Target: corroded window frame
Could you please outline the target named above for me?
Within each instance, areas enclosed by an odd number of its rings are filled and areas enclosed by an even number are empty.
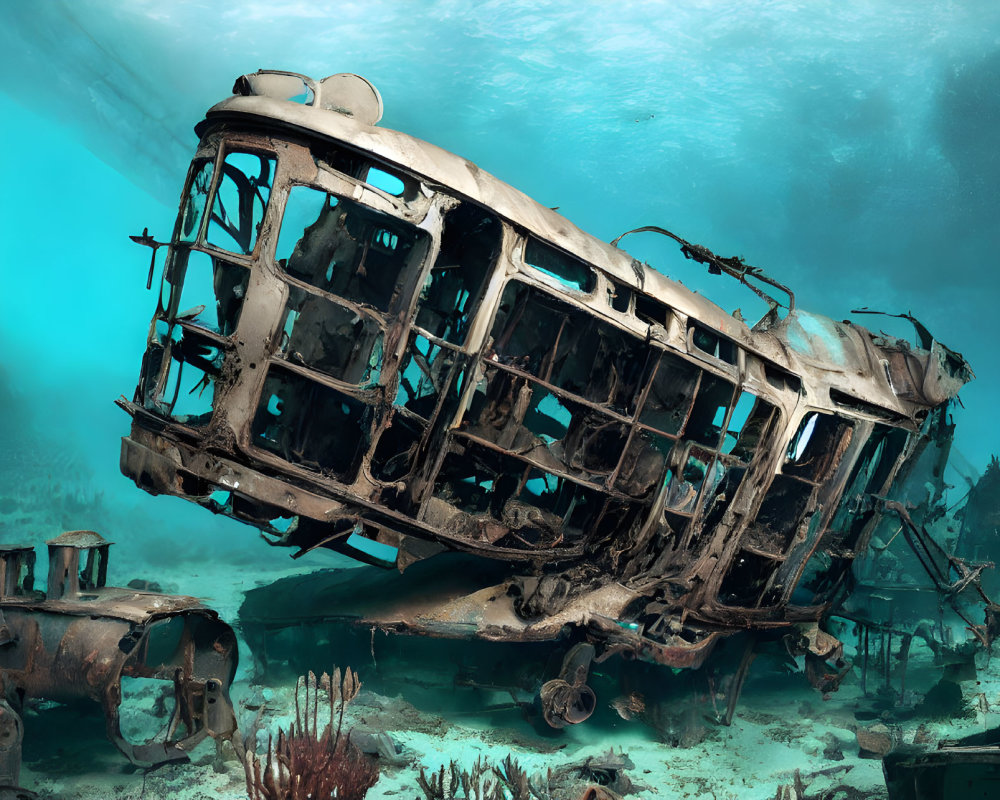
[[[644,509],[638,524],[644,525],[662,509],[663,492],[655,492],[643,499],[621,495],[612,488],[620,475],[627,452],[636,436],[650,435],[664,437],[663,432],[640,421],[641,407],[651,384],[650,359],[657,365],[662,357],[675,358],[697,371],[699,384],[703,375],[727,381],[731,387],[724,416],[712,454],[713,463],[722,458],[721,452],[727,431],[740,398],[745,394],[751,394],[757,403],[767,406],[764,435],[770,437],[774,432],[772,421],[779,413],[777,404],[764,393],[748,390],[744,383],[728,369],[716,369],[686,354],[643,339],[637,332],[579,302],[575,303],[546,280],[535,279],[532,271],[528,270],[523,274],[508,275],[503,283],[500,294],[505,293],[512,282],[519,282],[528,290],[541,292],[550,299],[567,305],[571,312],[580,313],[618,329],[622,335],[634,337],[645,355],[645,388],[641,383],[637,390],[634,411],[624,415],[609,408],[593,405],[594,410],[627,427],[627,437],[605,482],[589,480],[566,469],[556,469],[554,474],[577,485],[595,490],[610,498],[639,503]],[[485,345],[479,356],[479,374],[502,371],[512,379],[529,382],[557,400],[588,408],[593,404],[578,394],[560,387],[511,365],[503,365],[494,360]],[[504,452],[504,447],[461,430],[453,430],[448,440],[463,440],[477,447],[496,447],[498,453]],[[553,470],[552,466],[531,457],[508,452],[506,456],[515,458],[529,470]],[[680,441],[689,415],[695,403],[692,395],[681,429],[673,435],[666,435],[673,444]],[[704,511],[702,496],[708,494],[708,488],[698,494],[698,506],[684,517],[690,522]],[[468,385],[462,404],[463,414],[470,410],[470,396],[476,388]],[[748,471],[764,441],[760,440],[746,460],[744,470]],[[444,459],[442,455],[431,472],[431,480],[436,480]],[[665,453],[661,470],[661,482],[670,456]],[[490,321],[492,327],[496,325],[496,309]],[[427,504],[432,498],[425,498],[424,515],[426,519]]]
[[[864,429],[863,420],[848,417],[827,409],[805,407],[794,417],[795,425],[782,452],[782,460],[775,473],[762,489],[759,502],[719,580],[718,601],[723,606],[763,610],[780,607],[792,586],[796,584],[799,571],[795,554],[806,545],[811,546],[825,529],[822,503],[829,502],[828,492],[834,487],[839,497],[840,487],[834,477],[855,464],[855,436]],[[824,461],[797,463],[811,445],[821,445]],[[757,567],[767,572],[762,581],[753,581],[741,573]],[[779,531],[768,520],[780,514],[783,520]],[[754,602],[741,602],[750,596],[751,585],[760,585],[753,593]],[[812,436],[827,435],[828,452],[821,440]],[[820,423],[835,427],[828,430],[815,431]],[[746,594],[737,596],[731,587],[740,586]],[[755,531],[766,538],[759,545],[754,538]],[[798,492],[791,501],[784,495],[785,491]],[[801,438],[807,432],[807,439],[800,444]]]

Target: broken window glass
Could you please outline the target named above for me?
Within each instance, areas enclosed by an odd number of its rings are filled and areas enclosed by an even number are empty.
[[[447,456],[435,484],[435,495],[467,513],[479,516],[487,515],[501,525],[501,536],[494,543],[503,547],[538,549],[570,544],[601,519],[606,507],[606,498],[599,492],[543,470],[535,468],[513,457],[501,454],[476,445],[470,445],[463,454],[452,453]]]
[[[767,427],[773,415],[774,407],[751,392],[742,391],[731,415],[721,449],[722,453],[732,455],[744,463],[749,463],[761,439],[767,431]]]
[[[270,367],[251,428],[252,441],[257,447],[270,452],[289,462],[314,471],[332,475],[347,483],[354,479],[362,453],[367,449],[370,418],[369,407],[357,399],[286,369]]]
[[[668,482],[664,501],[666,508],[679,513],[689,514],[695,512],[698,497],[704,487],[707,495],[712,494],[724,475],[724,467],[718,463],[713,452],[699,447],[689,447],[677,474],[668,471]]]
[[[456,352],[433,343],[423,336],[411,335],[410,342],[399,369],[399,382],[394,403],[426,420],[431,417],[443,390],[449,385],[452,369],[456,362]],[[454,386],[454,391],[458,392],[460,387]]]
[[[691,324],[689,333],[691,342],[694,347],[704,353],[731,365],[736,365],[738,349],[735,343],[698,324]]]
[[[179,286],[180,292],[175,318],[189,322],[225,336],[232,334],[238,323],[249,281],[249,270],[244,266],[233,264],[204,252],[187,248],[173,248],[165,276],[175,292]]]
[[[289,360],[319,371],[344,382],[368,388],[376,384],[380,374],[383,356],[383,331],[375,319],[329,299],[291,285],[283,317],[279,352]]]
[[[415,323],[434,336],[459,346],[464,343],[469,324],[477,308],[483,288],[495,262],[500,246],[502,227],[500,221],[492,214],[470,204],[462,204],[450,210],[444,218],[440,252],[421,290]]]
[[[642,498],[648,496],[652,489],[661,485],[663,480],[666,461],[674,445],[674,440],[642,429],[636,429],[623,454],[615,485],[618,490],[633,497]]]
[[[632,291],[631,287],[609,278],[607,287],[608,301],[609,305],[615,310],[621,313],[628,313],[631,305]]]
[[[214,171],[214,160],[196,160],[192,164],[188,187],[181,207],[178,236],[179,240],[185,242],[193,242],[197,241],[208,200]]]
[[[210,420],[213,408],[215,382],[222,369],[223,355],[219,347],[211,340],[175,324],[170,329],[170,335],[161,337],[159,341],[151,346],[147,355],[143,385],[145,393],[144,405],[148,409],[173,418],[177,422],[192,426],[203,426]],[[165,376],[158,380],[165,358],[168,359]]]
[[[591,266],[529,236],[526,241],[524,249],[524,261],[545,274],[556,279],[567,288],[587,293],[591,292],[596,284],[596,274]]]
[[[274,177],[276,159],[272,156],[243,152],[229,152],[223,162],[221,175],[216,190],[206,237],[208,243],[230,252],[248,255],[253,252],[268,203]]]
[[[501,364],[508,364],[594,403],[601,404],[621,414],[633,414],[637,390],[646,364],[648,348],[638,338],[596,318],[591,314],[516,281],[511,281],[505,288],[492,332],[495,359]]]
[[[403,268],[424,249],[416,244],[426,242],[426,233],[405,222],[319,190],[304,186],[293,186],[288,196],[275,254],[278,265],[290,275],[320,289],[360,304],[367,304],[384,311],[388,310]]]
[[[811,412],[804,417],[795,435],[788,446],[783,472],[811,481],[820,481],[840,462],[853,430],[853,425],[842,418],[833,415],[816,412]]]
[[[667,434],[678,434],[686,421],[701,371],[697,367],[690,363],[667,353],[661,353],[646,399],[640,414],[640,421],[645,425]]]
[[[734,384],[711,373],[703,372],[693,408],[684,433],[686,439],[715,448],[719,445],[727,412],[734,393]]]

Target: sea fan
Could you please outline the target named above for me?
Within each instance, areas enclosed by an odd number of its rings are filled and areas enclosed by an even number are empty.
[[[324,673],[318,680],[313,672],[297,681],[295,697],[296,716],[287,732],[279,730],[277,744],[270,737],[265,761],[248,751],[245,763],[247,788],[249,800],[361,800],[378,779],[378,772],[374,762],[351,744],[348,737],[341,735],[345,707],[356,695],[362,685],[349,667],[342,676],[339,668],[335,668],[332,677]],[[318,719],[320,690],[328,694],[328,716],[321,734]]]

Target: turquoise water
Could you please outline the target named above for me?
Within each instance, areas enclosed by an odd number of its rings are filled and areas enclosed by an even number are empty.
[[[3,137],[8,157],[3,214],[8,223],[3,260],[5,284],[2,336],[22,343],[3,365],[33,364],[18,382],[27,393],[65,381],[68,369],[82,369],[89,378],[72,380],[75,407],[88,403],[88,447],[105,448],[126,420],[103,400],[130,393],[152,298],[143,288],[146,255],[124,237],[145,227],[164,238],[195,141],[191,128],[207,107],[227,95],[235,76],[264,66],[320,76],[339,71],[361,72],[379,87],[385,102],[384,126],[402,130],[461,154],[607,241],[637,225],[659,224],[720,253],[740,255],[794,289],[801,307],[841,319],[860,306],[916,314],[938,338],[968,357],[979,379],[964,391],[958,449],[981,472],[997,439],[984,433],[1000,383],[995,366],[998,230],[996,135],[1000,120],[1000,7],[991,2],[905,4],[862,0],[826,7],[792,2],[536,3],[339,3],[335,13],[315,4],[243,3],[217,12],[198,3],[6,2],[2,32]],[[649,235],[624,240],[630,251],[731,307],[743,302],[722,277],[711,279],[675,255],[674,246]],[[54,326],[35,300],[41,273],[47,277],[45,310],[77,310],[73,329]],[[96,334],[96,321],[107,322],[114,335]]]
[[[168,237],[186,167],[197,141],[191,129],[209,106],[227,96],[236,76],[263,67],[321,76],[342,71],[362,73],[380,89],[386,108],[381,125],[404,131],[461,154],[606,241],[639,225],[661,225],[722,255],[739,255],[795,290],[800,307],[841,319],[860,306],[914,314],[943,342],[966,356],[979,377],[961,393],[965,408],[958,416],[957,467],[981,471],[998,446],[994,410],[1000,379],[995,343],[1000,335],[1000,225],[1000,5],[990,1],[906,3],[865,0],[829,4],[781,2],[519,2],[197,3],[0,0],[0,133],[4,146],[0,315],[0,439],[4,502],[0,540],[37,542],[63,529],[94,527],[119,544],[111,582],[156,576],[157,565],[171,561],[173,590],[212,596],[199,574],[208,561],[268,574],[287,565],[287,553],[267,548],[252,530],[177,500],[147,496],[118,474],[118,449],[129,420],[112,402],[133,392],[155,296],[144,289],[149,252],[128,242],[146,226],[160,241]],[[631,252],[730,308],[743,302],[722,277],[711,278],[661,240],[634,235],[623,243]],[[220,593],[216,601],[232,611],[236,602]]]

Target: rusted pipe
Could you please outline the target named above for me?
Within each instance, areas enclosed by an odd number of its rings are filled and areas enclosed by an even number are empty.
[[[584,722],[591,716],[596,707],[596,695],[586,684],[572,685],[566,681],[558,678],[546,682],[539,691],[543,717],[549,726],[557,729]]]

